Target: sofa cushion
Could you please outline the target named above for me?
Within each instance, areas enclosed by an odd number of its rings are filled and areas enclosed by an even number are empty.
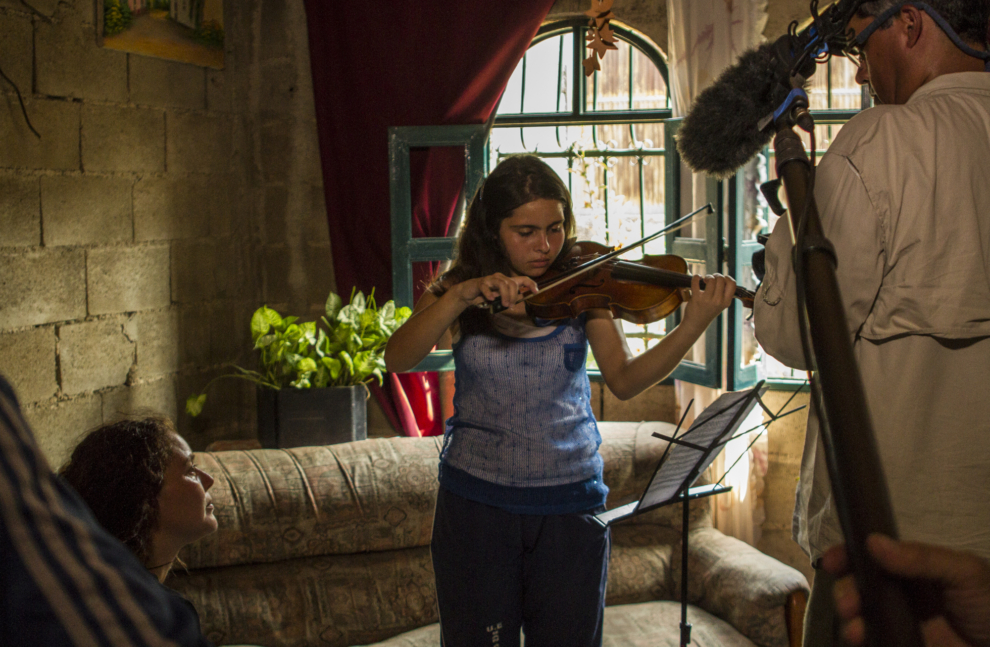
[[[605,611],[603,634],[603,647],[675,647],[680,645],[680,629],[681,607],[677,602],[661,601],[607,607]],[[692,624],[691,645],[698,647],[756,647],[753,643],[727,623],[696,607],[688,606],[688,622]],[[432,624],[366,647],[434,647],[440,643],[439,624]]]
[[[196,462],[216,479],[211,492],[219,525],[219,531],[187,547],[180,555],[190,569],[231,565],[272,562],[303,557],[401,549],[428,545],[431,535],[441,437],[373,439],[336,445],[275,450],[234,451],[196,454]],[[600,423],[603,439],[601,451],[605,461],[605,481],[610,486],[609,508],[639,496],[652,475],[667,443],[651,436],[656,429],[669,434],[673,425],[655,423]],[[670,518],[679,523],[679,507],[671,506],[645,522],[668,523]],[[694,504],[692,525],[710,525],[706,505]]]

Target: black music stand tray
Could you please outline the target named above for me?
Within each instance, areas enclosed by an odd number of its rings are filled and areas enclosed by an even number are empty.
[[[700,474],[711,465],[726,443],[732,440],[743,421],[756,404],[765,389],[762,381],[749,390],[725,393],[703,411],[686,432],[678,436],[679,424],[672,438],[655,432],[653,436],[669,441],[669,443],[645,491],[639,500],[596,515],[595,519],[606,528],[615,522],[664,506],[683,502],[682,539],[681,607],[681,647],[690,644],[691,624],[687,623],[688,572],[688,534],[690,501],[729,491],[732,487],[716,484],[691,487]]]

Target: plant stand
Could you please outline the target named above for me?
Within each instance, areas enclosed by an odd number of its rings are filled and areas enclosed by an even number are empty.
[[[366,387],[360,384],[355,386],[305,389],[287,389],[275,390],[264,388],[257,388],[258,424],[259,440],[264,448],[283,448],[327,445],[367,439],[367,420]]]

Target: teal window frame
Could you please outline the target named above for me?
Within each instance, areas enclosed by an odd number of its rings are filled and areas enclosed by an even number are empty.
[[[412,208],[410,166],[410,152],[412,148],[445,147],[463,146],[465,157],[465,179],[462,191],[464,196],[472,196],[486,174],[486,154],[487,129],[485,125],[392,127],[388,129],[390,184],[393,300],[397,306],[414,307],[413,262],[444,261],[453,258],[455,237],[412,237]],[[434,371],[449,371],[454,369],[452,353],[449,349],[432,352],[409,372]]]

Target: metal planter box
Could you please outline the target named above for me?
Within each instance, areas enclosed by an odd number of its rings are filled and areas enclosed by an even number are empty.
[[[283,448],[326,445],[367,439],[367,420],[366,389],[362,384],[349,387],[274,390],[262,388],[257,388],[258,422],[259,440],[264,448]]]

